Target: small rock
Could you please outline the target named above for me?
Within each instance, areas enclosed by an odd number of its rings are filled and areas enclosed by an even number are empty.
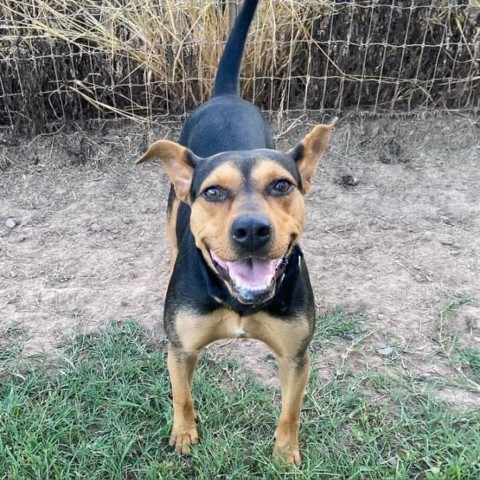
[[[348,293],[358,293],[360,290],[358,286],[354,285],[351,285],[347,287],[346,290]]]
[[[350,174],[346,174],[346,175],[341,176],[339,183],[341,185],[346,188],[350,187],[354,187],[358,185],[360,180],[356,177]]]
[[[392,355],[393,353],[393,348],[392,348],[388,346],[387,347],[381,348],[377,350],[377,352],[380,356],[384,357],[388,357]]]
[[[98,224],[96,223],[94,223],[90,225],[90,230],[94,232],[100,232],[102,231],[102,227]]]
[[[431,375],[427,373],[419,373],[415,375],[414,380],[418,382],[423,382],[428,381],[431,377]]]
[[[132,219],[130,218],[123,218],[122,220],[124,224],[128,224],[127,225],[132,223]]]
[[[392,457],[387,461],[392,467],[396,468],[398,467],[398,463],[399,463],[397,458],[396,457]]]
[[[345,332],[347,333],[343,334],[342,338],[349,341],[353,341],[355,339],[355,335],[351,332]]]
[[[394,159],[390,156],[382,152],[380,154],[379,152],[379,157],[378,157],[380,161],[381,162],[385,164],[393,164],[395,163],[395,159]]]
[[[367,274],[363,277],[366,278],[364,279],[368,281],[373,279],[373,275],[369,274]]]
[[[385,318],[387,317],[383,314],[379,314],[381,313],[377,314],[377,319],[382,321],[383,320],[387,319]]]
[[[361,243],[356,246],[357,249],[360,253],[373,248],[374,245],[373,242],[363,242],[365,243]]]
[[[5,224],[8,228],[12,229],[16,227],[17,223],[13,218],[8,218],[5,223]]]

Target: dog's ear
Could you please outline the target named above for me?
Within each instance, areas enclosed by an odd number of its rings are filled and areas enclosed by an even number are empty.
[[[308,193],[311,187],[311,182],[316,172],[319,162],[329,143],[331,133],[334,128],[337,118],[336,116],[331,123],[318,125],[308,134],[304,138],[298,145],[289,152],[297,164],[301,176],[303,189],[303,194]]]
[[[159,140],[152,144],[147,151],[136,163],[140,164],[148,161],[155,157],[161,160],[170,179],[174,187],[177,197],[181,200],[187,203],[196,160],[197,158],[191,151],[177,143],[166,140]]]

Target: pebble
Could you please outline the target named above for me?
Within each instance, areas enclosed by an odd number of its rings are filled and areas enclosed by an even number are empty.
[[[353,187],[358,185],[360,180],[356,177],[352,175],[348,174],[342,176],[339,183],[343,186],[346,187]]]
[[[388,462],[392,467],[397,468],[399,463],[397,458],[395,457],[390,457],[392,458],[388,459]]]
[[[343,339],[350,341],[353,341],[355,339],[355,335],[354,334],[350,332],[346,332],[343,336]]]
[[[5,223],[6,226],[11,229],[15,228],[17,224],[15,220],[12,218],[8,218]]]
[[[377,352],[380,356],[384,357],[388,357],[392,355],[393,353],[393,348],[392,348],[388,346],[387,347],[381,348],[377,350]]]
[[[383,314],[379,314],[381,313],[377,314],[377,319],[380,320],[385,320],[386,316]]]
[[[360,291],[359,287],[355,285],[351,285],[346,288],[346,291],[349,293],[358,293]]]
[[[98,224],[96,223],[94,223],[90,225],[90,230],[94,232],[98,232],[102,231],[102,227]]]
[[[367,242],[359,244],[356,247],[359,252],[363,252],[367,250],[371,249],[375,246],[374,245],[372,242]]]
[[[414,378],[415,381],[422,382],[428,381],[431,377],[431,375],[427,373],[418,373],[420,374],[416,374]]]

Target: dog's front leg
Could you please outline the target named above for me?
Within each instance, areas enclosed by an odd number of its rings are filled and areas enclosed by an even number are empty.
[[[300,423],[300,415],[305,391],[309,376],[310,364],[310,358],[307,351],[302,357],[278,357],[279,371],[279,375],[281,384],[282,402],[282,407],[278,426],[275,435],[274,455],[283,458],[286,462],[299,465],[301,461],[298,439],[298,435]]]
[[[168,352],[168,367],[172,389],[174,417],[172,430],[169,442],[170,446],[174,446],[177,453],[181,455],[190,453],[190,445],[198,443],[198,436],[195,419],[195,414],[193,406],[193,400],[191,391],[194,371],[197,363],[197,352],[186,352],[176,348],[171,345]]]

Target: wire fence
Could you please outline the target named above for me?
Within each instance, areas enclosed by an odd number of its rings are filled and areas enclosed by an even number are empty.
[[[232,2],[200,0],[0,0],[0,128],[39,133],[83,122],[125,118],[151,122],[160,116],[184,115],[208,98],[218,61],[227,35]],[[247,43],[242,74],[243,95],[267,111],[291,113],[314,111],[343,112],[348,111],[386,115],[436,110],[477,112],[480,102],[480,5],[477,0],[374,0],[318,1],[262,0]]]

